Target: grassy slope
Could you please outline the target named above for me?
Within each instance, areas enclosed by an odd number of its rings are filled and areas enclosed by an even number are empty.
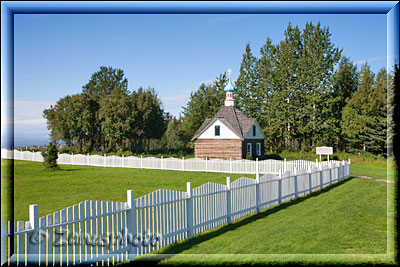
[[[369,154],[362,156],[341,152],[339,153],[335,153],[331,159],[335,158],[338,160],[346,160],[351,159],[351,174],[354,176],[368,176],[373,178],[380,179],[396,180],[396,176],[392,169],[396,169],[393,157],[388,160],[382,157]],[[279,154],[274,154],[268,155],[269,158],[293,160],[300,159],[314,161],[318,156],[311,152],[304,153],[283,151]],[[323,161],[327,157],[323,156]]]
[[[85,200],[126,201],[126,191],[130,189],[134,190],[135,198],[152,192],[160,188],[186,191],[186,182],[192,182],[193,188],[210,181],[225,184],[227,176],[231,176],[232,181],[242,176],[238,174],[208,173],[192,172],[148,170],[121,168],[108,168],[79,166],[61,165],[61,171],[44,171],[42,163],[23,161],[15,161],[14,170],[14,197],[15,201],[14,210],[16,220],[28,220],[28,208],[29,204],[39,204],[39,216],[44,216],[55,211],[62,209]],[[2,186],[5,190],[10,186],[10,182],[3,179],[5,175],[2,175]],[[2,201],[2,211],[5,207],[6,201]],[[255,178],[255,175],[245,175],[249,177]],[[2,168],[6,161],[2,159]],[[6,195],[2,193],[2,198],[6,199]],[[2,216],[7,213],[2,212]]]
[[[238,262],[247,261],[251,262],[290,259],[293,255],[289,256],[284,254],[310,254],[308,255],[299,255],[295,260],[307,259],[312,261],[325,259],[336,260],[341,258],[336,256],[332,257],[326,256],[322,258],[315,254],[385,254],[387,246],[387,198],[386,187],[394,185],[358,178],[354,178],[339,183],[331,188],[324,189],[322,193],[315,192],[312,196],[293,201],[265,211],[258,215],[251,216],[225,227],[203,233],[190,240],[169,246],[156,252],[164,254],[176,254],[161,263],[173,263],[185,261],[196,262],[210,261],[214,264],[221,260]],[[147,260],[152,258],[142,256],[136,260]],[[281,254],[279,255],[246,255],[242,254]],[[382,256],[376,258],[384,260]]]
[[[308,255],[313,262],[319,257],[311,254],[303,255],[298,259],[294,253],[309,253],[316,250],[312,253],[383,253],[386,241],[384,232],[386,225],[386,186],[393,189],[393,185],[374,181],[355,178],[331,190],[325,194],[319,194],[294,205],[284,205],[221,229],[204,233],[198,238],[191,240],[187,243],[169,247],[164,253],[181,253],[166,262],[172,262],[190,257],[187,253],[194,253],[191,261],[199,259],[196,253],[247,253],[255,247],[256,253],[290,253],[284,257],[302,261]],[[133,189],[137,197],[161,188],[180,190],[185,190],[187,181],[191,181],[194,188],[208,181],[225,183],[226,174],[188,172],[89,167],[63,165],[59,172],[43,172],[42,163],[15,161],[15,203],[15,220],[28,220],[28,204],[39,203],[39,212],[41,216],[88,199],[103,200],[126,201],[126,189]],[[352,163],[352,174],[369,176],[375,178],[384,178],[387,171],[381,161],[373,164],[362,161]],[[242,260],[247,258],[251,261],[281,261],[283,255],[270,255],[268,260],[265,255],[236,255],[228,255],[225,260]],[[3,206],[7,197],[5,193],[9,187],[10,181],[5,180],[7,168],[3,168],[6,161],[2,159],[2,220],[6,213]],[[200,258],[213,260],[213,254]],[[241,175],[230,175],[233,180]],[[310,229],[317,229],[317,233],[313,234]],[[244,237],[251,234],[249,238]]]

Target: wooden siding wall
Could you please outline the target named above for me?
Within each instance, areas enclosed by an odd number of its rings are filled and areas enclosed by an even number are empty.
[[[207,157],[211,159],[213,158],[226,159],[238,160],[242,159],[243,154],[242,153],[242,143],[240,139],[197,139],[194,143],[195,158],[203,158]]]

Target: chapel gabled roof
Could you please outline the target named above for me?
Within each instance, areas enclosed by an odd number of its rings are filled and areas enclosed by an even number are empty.
[[[217,120],[219,120],[223,123],[229,128],[243,141],[254,123],[256,122],[256,118],[247,118],[237,107],[233,106],[223,106],[213,117],[205,120],[191,140],[193,141],[199,137],[205,130]]]

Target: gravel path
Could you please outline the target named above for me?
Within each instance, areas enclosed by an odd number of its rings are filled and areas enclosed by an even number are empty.
[[[394,181],[392,180],[379,179],[375,179],[371,177],[365,176],[357,176],[357,177],[365,179],[375,180],[376,181],[380,181],[388,183],[394,183]]]

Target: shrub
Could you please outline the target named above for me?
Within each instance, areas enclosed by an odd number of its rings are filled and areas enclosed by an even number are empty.
[[[45,169],[51,170],[55,170],[59,168],[57,164],[58,152],[57,148],[55,143],[51,142],[47,145],[46,151],[42,151],[42,154],[44,158],[44,162],[43,163],[45,167]]]
[[[246,159],[248,160],[252,160],[253,159],[252,155],[248,154],[246,154]]]

